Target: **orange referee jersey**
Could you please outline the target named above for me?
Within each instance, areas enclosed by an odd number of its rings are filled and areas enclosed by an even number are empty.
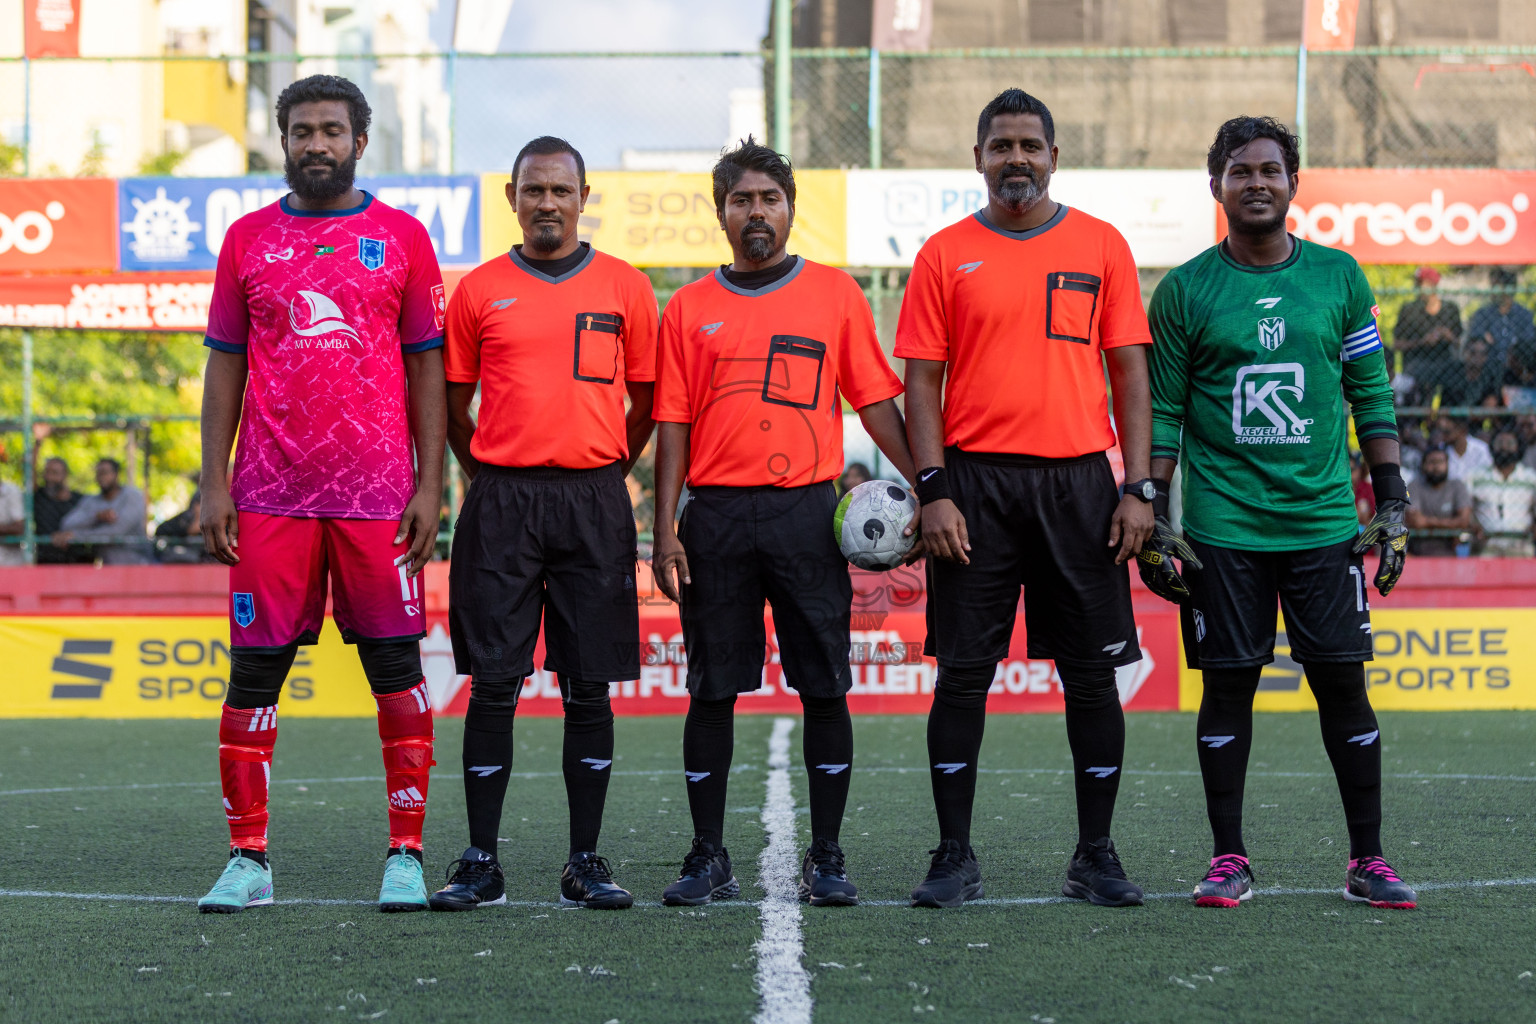
[[[718,271],[678,290],[663,313],[654,417],[659,421],[691,424],[689,486],[803,486],[835,478],[843,469],[841,393],[856,410],[900,394],[903,388],[879,346],[871,310],[856,282],[846,272],[791,256],[799,265],[785,277],[756,291],[735,287]]]
[[[446,321],[445,371],[448,382],[481,383],[480,408],[471,450],[478,460],[498,466],[596,468],[628,457],[625,423],[625,381],[654,381],[658,307],[648,277],[624,261],[590,249],[585,259],[569,272],[552,279],[530,268],[515,250],[481,265],[462,279],[449,304]]]
[[[977,213],[931,236],[918,254],[906,288],[894,350],[896,357],[948,362],[943,408],[945,444],[965,450],[1065,458],[1106,450],[1117,442],[1110,421],[1101,349],[1151,344],[1135,263],[1125,239],[1111,225],[1063,205],[1049,222],[1026,233],[1001,230]]]

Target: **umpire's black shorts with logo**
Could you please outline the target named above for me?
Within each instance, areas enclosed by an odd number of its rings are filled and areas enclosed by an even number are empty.
[[[766,655],[764,600],[771,606],[785,683],[805,696],[827,698],[845,695],[852,685],[849,657],[852,587],[848,567],[834,536],[832,521],[838,498],[832,482],[793,488],[704,486],[692,489],[679,528],[692,582],[682,587],[681,620],[688,662],[687,681],[690,694],[703,700],[721,700],[760,688]]]
[[[1198,570],[1186,565],[1181,573],[1190,591],[1190,601],[1180,609],[1187,666],[1193,669],[1258,667],[1274,661],[1277,598],[1283,616],[1292,659],[1302,664],[1365,662],[1373,659],[1367,580],[1363,566],[1363,556],[1352,554],[1353,536],[1330,546],[1293,551],[1259,552],[1220,547],[1189,538],[1188,542],[1204,566]]]
[[[490,682],[527,676],[534,669],[534,653],[542,617],[546,642],[545,669],[585,681],[606,682],[639,678],[638,602],[634,576],[637,555],[635,521],[621,466],[616,463],[593,469],[480,467],[462,506],[453,540],[450,571],[450,632],[458,671]]]
[[[1064,460],[1007,454],[980,454],[948,448],[945,461],[952,497],[965,519],[970,546],[970,565],[928,558],[927,653],[944,668],[973,668],[998,662],[1008,654],[1022,585],[1029,657],[1087,670],[1132,664],[1141,658],[1131,601],[1128,564],[1115,565],[1116,548],[1108,547],[1109,530],[1120,497],[1106,456],[1102,452]]]

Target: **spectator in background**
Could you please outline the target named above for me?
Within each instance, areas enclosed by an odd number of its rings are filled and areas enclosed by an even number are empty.
[[[1356,451],[1350,455],[1351,476],[1355,505],[1359,522],[1363,525],[1368,524],[1375,514],[1374,490],[1362,455]]]
[[[63,519],[84,497],[71,489],[69,482],[69,467],[63,458],[53,457],[46,460],[42,472],[43,484],[35,489],[33,499],[34,533],[40,540],[36,550],[36,563],[41,564],[56,564],[83,560],[66,548],[50,545],[46,541],[61,530]]]
[[[200,528],[200,491],[195,490],[186,510],[162,522],[155,530],[154,552],[158,562],[170,564],[191,564],[205,561],[212,562],[217,560],[206,552]]]
[[[852,462],[847,465],[843,474],[838,481],[838,491],[840,495],[845,494],[854,487],[872,479],[871,469],[861,462]]]
[[[0,567],[28,565],[25,553],[19,545],[9,542],[23,534],[25,530],[25,515],[22,491],[17,485],[7,481],[0,481]],[[0,466],[8,463],[8,453],[4,447],[0,447]]]
[[[1474,528],[1472,496],[1466,482],[1449,478],[1449,462],[1444,448],[1434,448],[1424,454],[1418,481],[1412,488],[1412,504],[1407,513],[1406,522],[1412,532],[1410,539],[1411,555],[1455,556],[1457,537],[1422,537],[1419,532],[1429,530],[1469,533]]]
[[[1438,430],[1442,436],[1448,458],[1450,479],[1469,481],[1474,474],[1494,468],[1488,444],[1480,439],[1469,435],[1469,424],[1466,417],[1442,415],[1438,423]]]
[[[1536,471],[1536,415],[1526,414],[1518,417],[1516,425],[1517,436],[1525,450],[1525,455],[1522,460],[1522,464]]]
[[[1490,275],[1491,287],[1499,293],[1497,297],[1474,313],[1468,327],[1468,347],[1475,340],[1482,340],[1488,347],[1488,360],[1496,377],[1495,385],[1518,384],[1530,379],[1536,364],[1536,321],[1530,309],[1515,302],[1516,273],[1504,268],[1494,268]],[[1460,404],[1478,404],[1480,397]]]
[[[1511,430],[1505,429],[1496,434],[1490,446],[1494,466],[1475,475],[1470,482],[1475,516],[1485,540],[1482,554],[1492,557],[1531,557],[1536,554],[1532,531],[1536,518],[1536,472],[1521,464],[1522,452],[1518,436]]]
[[[104,458],[97,462],[95,476],[101,493],[85,497],[63,519],[60,530],[52,536],[56,547],[67,547],[71,542],[90,543],[97,558],[110,565],[147,563],[146,504],[144,494],[135,488],[123,485],[120,480],[121,465],[116,459]]]
[[[1491,357],[1489,344],[1483,337],[1471,337],[1466,344],[1459,370],[1455,370],[1441,383],[1441,405],[1455,407],[1475,407],[1483,404],[1491,396],[1497,399],[1502,381],[1501,363]]]
[[[1419,396],[1432,396],[1437,388],[1454,379],[1458,370],[1454,351],[1462,336],[1461,312],[1457,303],[1444,300],[1437,291],[1441,276],[1433,267],[1417,268],[1414,278],[1420,294],[1400,309],[1393,336],[1393,348],[1403,355],[1404,371],[1415,379]]]

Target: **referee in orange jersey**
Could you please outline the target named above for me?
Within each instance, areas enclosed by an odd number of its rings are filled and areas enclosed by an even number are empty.
[[[989,189],[986,209],[930,237],[915,259],[901,313],[894,354],[906,359],[907,427],[916,466],[923,536],[929,550],[928,637],[925,652],[936,657],[939,672],[926,735],[941,838],[926,879],[911,893],[914,906],[950,907],[982,895],[981,874],[969,838],[987,694],[998,663],[1008,652],[1022,584],[1030,659],[1054,659],[1064,692],[1078,808],[1079,841],[1068,866],[1064,894],[1111,907],[1141,904],[1142,891],[1126,879],[1109,833],[1122,762],[1125,730],[1114,669],[1141,659],[1126,565],[1153,533],[1147,346],[1151,344],[1134,262],[1126,242],[1112,226],[1052,200],[1047,189],[1057,161],[1052,116],[1041,100],[1012,88],[995,97],[980,114],[974,160]],[[1127,482],[1121,498],[1104,451],[1116,443],[1104,382],[1107,361]]]

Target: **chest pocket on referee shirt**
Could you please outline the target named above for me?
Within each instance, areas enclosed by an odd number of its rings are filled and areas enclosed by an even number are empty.
[[[617,314],[597,313],[579,313],[576,318],[573,376],[580,381],[611,384],[616,380],[620,347],[623,329],[623,317]]]
[[[791,335],[775,335],[770,340],[769,353],[761,397],[764,402],[804,409],[815,409],[818,403],[821,377],[826,353],[826,344],[815,340]]]
[[[1046,298],[1047,337],[1054,340],[1064,340],[1081,344],[1089,344],[1102,281],[1100,277],[1085,273],[1056,271],[1048,274]]]

